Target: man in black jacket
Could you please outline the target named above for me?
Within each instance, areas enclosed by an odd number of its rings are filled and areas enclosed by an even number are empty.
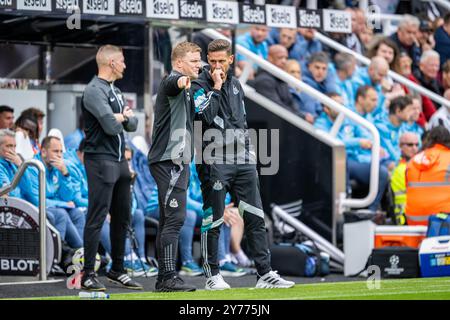
[[[95,258],[98,248],[100,232],[108,212],[111,216],[111,224],[112,266],[107,275],[108,280],[130,289],[142,289],[141,285],[129,278],[123,267],[124,253],[127,227],[130,222],[130,211],[131,207],[130,190],[131,177],[127,161],[124,156],[125,146],[124,131],[135,131],[137,127],[137,121],[132,110],[125,105],[123,97],[119,89],[114,86],[114,81],[122,78],[126,67],[122,49],[111,45],[105,45],[98,50],[96,58],[98,69],[98,75],[94,77],[85,89],[82,100],[82,110],[85,121],[86,144],[85,149],[85,162],[88,185],[88,196],[89,202],[86,223],[84,233],[84,270],[81,282],[82,289],[96,291],[106,291],[105,287],[98,279],[94,270]]]
[[[281,106],[299,116],[305,119],[305,114],[297,108],[294,101],[291,93],[289,89],[289,85],[283,81],[275,77],[275,76],[263,69],[260,69],[257,74],[252,84],[257,92]],[[272,45],[269,49],[268,61],[284,71],[288,57],[288,51],[283,45]]]
[[[177,276],[176,269],[177,252],[180,230],[184,223],[186,212],[187,190],[190,173],[189,164],[193,155],[193,128],[194,106],[189,92],[190,80],[198,77],[198,73],[201,66],[200,49],[196,44],[188,42],[182,42],[173,49],[171,58],[173,70],[170,75],[163,79],[159,87],[155,107],[155,121],[151,147],[148,157],[151,173],[154,178],[158,188],[158,202],[160,213],[159,228],[156,243],[157,247],[159,271],[155,289],[161,292],[184,291],[195,291],[195,287],[184,283],[182,279]]]
[[[200,180],[204,205],[204,213],[202,225],[201,248],[203,260],[203,269],[207,278],[205,290],[221,290],[231,288],[220,275],[218,260],[218,242],[225,204],[226,193],[230,192],[243,217],[251,255],[254,259],[258,274],[257,288],[287,288],[293,286],[294,282],[284,280],[275,272],[271,270],[269,253],[266,235],[264,216],[259,190],[259,183],[256,168],[255,153],[251,149],[247,127],[244,100],[244,93],[239,81],[230,74],[230,66],[233,62],[234,58],[231,52],[231,43],[226,40],[213,40],[208,47],[208,59],[209,67],[200,74],[199,79],[193,81],[192,89],[197,117],[202,120],[203,136],[203,144],[197,155],[197,162],[201,156],[203,161],[197,168]],[[234,151],[237,144],[237,152]]]

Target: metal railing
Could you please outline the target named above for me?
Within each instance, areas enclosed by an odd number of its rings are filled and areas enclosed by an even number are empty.
[[[413,90],[418,92],[423,95],[428,97],[434,101],[449,108],[450,108],[450,101],[431,91],[415,83],[401,75],[391,70],[388,73],[389,76],[396,81],[403,84]],[[369,65],[371,61],[370,59],[356,52],[333,40],[318,32],[315,33],[315,38],[326,45],[331,47],[336,50],[340,52],[345,52],[350,54],[354,56],[357,60],[366,65]]]
[[[443,8],[450,11],[450,2],[443,0],[421,0],[424,2],[433,2],[437,4]]]
[[[380,138],[379,133],[374,125],[356,113],[306,84],[282,70],[240,45],[236,43],[236,51],[243,55],[253,63],[257,65],[293,87],[298,88],[317,100],[331,108],[338,111],[354,122],[368,129],[373,138],[372,150],[372,158],[370,172],[369,194],[366,197],[357,199],[345,198],[345,193],[340,195],[339,204],[339,213],[343,212],[345,207],[350,208],[363,208],[369,206],[374,200],[378,190],[380,150]],[[217,31],[210,29],[204,29],[202,32],[210,37],[215,39],[219,38],[229,40]],[[334,127],[335,132],[339,131],[339,127]]]
[[[274,206],[272,209],[273,216],[280,218],[299,231],[310,239],[314,241],[319,249],[328,253],[335,260],[341,265],[344,265],[345,256],[343,252],[313,230],[296,218],[291,216],[291,215],[278,206]]]
[[[40,259],[39,263],[40,269],[39,274],[39,278],[42,282],[47,280],[46,244],[46,187],[45,168],[41,161],[36,160],[32,159],[26,161],[20,166],[11,183],[11,184],[4,186],[0,188],[0,196],[7,194],[16,188],[20,181],[25,171],[29,166],[33,166],[37,168],[39,173],[39,222],[40,244]]]

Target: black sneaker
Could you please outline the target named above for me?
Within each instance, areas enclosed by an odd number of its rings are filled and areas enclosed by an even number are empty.
[[[159,291],[162,285],[163,281],[164,280],[160,280],[158,278],[155,284],[155,290],[158,291]]]
[[[98,280],[97,275],[95,272],[89,272],[91,273],[87,273],[83,274],[81,281],[81,289],[87,290],[90,291],[106,291],[106,289],[104,285]]]
[[[136,290],[142,290],[143,286],[140,284],[136,282],[129,277],[126,272],[116,272],[112,270],[110,270],[106,275],[108,280],[113,283],[121,285],[126,288]]]
[[[179,277],[175,276],[171,278],[163,281],[163,282],[156,283],[155,288],[157,292],[192,292],[196,290],[196,287],[188,284],[185,284],[183,280]]]

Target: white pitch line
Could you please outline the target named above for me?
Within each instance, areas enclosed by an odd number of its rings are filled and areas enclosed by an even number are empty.
[[[45,284],[61,282],[66,281],[63,279],[56,279],[54,280],[36,281],[20,282],[16,282],[0,283],[0,286],[15,285],[21,285],[38,284]]]

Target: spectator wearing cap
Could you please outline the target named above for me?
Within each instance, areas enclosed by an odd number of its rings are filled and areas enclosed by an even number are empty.
[[[12,128],[14,124],[14,109],[9,106],[5,105],[1,105],[0,108],[0,129],[12,129]]]
[[[440,57],[440,63],[441,67],[444,63],[450,59],[450,12],[444,16],[444,24],[436,30],[434,35],[435,43],[435,50],[439,53]]]

